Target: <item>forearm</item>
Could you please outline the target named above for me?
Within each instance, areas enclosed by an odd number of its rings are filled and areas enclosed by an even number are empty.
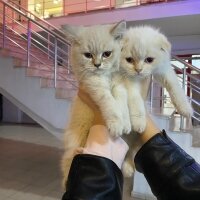
[[[144,144],[150,139],[154,136],[161,131],[154,122],[148,114],[147,112],[147,118],[146,122],[147,121],[145,130],[144,130],[143,134],[140,135],[141,142]]]
[[[123,177],[121,171],[114,162],[109,159],[102,157],[94,155],[82,154],[75,156],[74,160],[73,160],[66,187],[67,188],[62,200],[81,200],[79,199],[86,200],[109,200],[113,199],[118,200],[122,200],[122,195]]]
[[[154,134],[155,129],[152,129],[152,137],[144,144],[138,152],[135,157],[135,165],[137,170],[143,173],[149,184],[155,196],[160,200],[179,200],[177,199],[186,200],[190,199],[195,200],[199,200],[200,194],[200,167],[191,156],[190,156],[167,136],[165,132],[156,134]]]

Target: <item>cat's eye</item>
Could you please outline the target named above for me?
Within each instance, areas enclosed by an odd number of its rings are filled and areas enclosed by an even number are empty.
[[[155,59],[151,57],[147,57],[145,60],[146,63],[152,63],[154,60]]]
[[[112,52],[113,51],[106,51],[101,55],[105,58],[107,58],[111,56]]]
[[[90,59],[91,58],[93,57],[91,53],[87,52],[85,53],[84,54],[85,57]]]
[[[127,62],[132,64],[134,61],[135,60],[131,57],[127,57],[126,60]]]

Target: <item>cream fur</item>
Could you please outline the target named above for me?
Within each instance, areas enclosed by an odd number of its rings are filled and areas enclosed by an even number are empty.
[[[180,114],[186,117],[191,117],[192,113],[192,108],[186,96],[179,83],[176,75],[170,64],[171,46],[167,39],[159,30],[149,26],[141,26],[139,27],[129,28],[124,35],[122,43],[123,43],[123,47],[121,55],[121,59],[120,68],[122,76],[125,77],[125,83],[128,93],[128,104],[131,121],[132,129],[136,131],[141,133],[144,131],[146,124],[145,107],[142,95],[141,85],[140,81],[146,77],[150,77],[152,75],[164,88],[165,86],[167,90],[175,107]],[[131,172],[133,172],[133,156],[130,160],[130,156],[124,163],[123,170],[126,176],[130,176]],[[151,63],[147,62],[146,58],[153,58],[153,61]],[[128,62],[126,58],[132,58],[133,62]],[[132,169],[131,166],[131,161],[132,159]],[[133,154],[129,154],[129,156]]]
[[[120,43],[121,33],[125,31],[125,26],[124,22],[113,25],[110,25],[86,27],[75,27],[67,26],[63,27],[72,43],[71,56],[71,60],[73,71],[78,81],[81,88],[85,90],[99,107],[105,120],[110,133],[114,136],[118,136],[125,132],[130,133],[130,121],[124,120],[125,119],[129,119],[129,116],[125,117],[121,109],[127,106],[126,97],[126,89],[122,87],[115,87],[114,83],[116,79],[121,78],[118,76],[120,53],[121,48]],[[71,120],[65,132],[65,152],[62,161],[62,169],[64,177],[64,183],[65,183],[74,153],[77,148],[83,146],[87,137],[88,132],[91,126],[93,119],[93,111],[77,97],[76,98],[73,104],[71,114]],[[104,56],[104,52],[111,52],[110,56]],[[118,106],[118,103],[124,103],[124,106]],[[116,97],[116,101],[112,94],[112,90]],[[124,89],[121,93],[115,91]],[[118,93],[121,98],[118,101]],[[98,64],[100,65],[98,67],[94,66]],[[127,107],[126,111],[128,111]]]
[[[67,33],[67,37],[72,41],[72,52],[71,61],[75,75],[79,82],[80,86],[88,92],[96,103],[100,108],[110,133],[114,136],[119,136],[123,133],[129,133],[131,129],[137,132],[143,132],[146,126],[146,115],[145,106],[142,93],[143,91],[143,81],[153,75],[155,79],[159,81],[168,91],[177,110],[184,116],[192,116],[192,109],[183,91],[179,85],[177,78],[171,67],[170,62],[171,46],[166,37],[156,29],[146,26],[131,28],[125,33],[122,42],[122,51],[120,54],[121,46],[118,37],[120,37],[122,30],[119,24],[115,26],[110,26],[78,27],[64,27]],[[84,145],[89,130],[92,124],[93,116],[92,110],[77,97],[76,97],[72,106],[71,116],[71,120],[65,133],[65,153],[62,162],[62,168],[65,182],[67,177],[69,168],[76,148]],[[129,145],[130,149],[123,165],[123,171],[124,175],[130,177],[133,173],[134,169],[133,164],[134,149],[139,146],[139,142],[135,138],[137,134],[131,134],[122,136]],[[102,53],[109,50],[113,53],[109,58],[102,58]],[[92,53],[93,58],[89,59],[84,56],[85,51]],[[146,63],[144,60],[148,57],[154,57],[153,63]],[[125,58],[130,57],[134,58],[134,63],[130,64]],[[98,70],[94,65],[95,63],[101,63]],[[140,71],[139,75],[137,71]]]

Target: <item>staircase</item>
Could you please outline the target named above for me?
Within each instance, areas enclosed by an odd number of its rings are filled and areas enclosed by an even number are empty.
[[[68,62],[69,55],[68,55],[70,46],[61,36],[63,33],[58,30],[53,26],[43,21],[39,23],[31,18],[29,13],[25,12],[22,7],[20,11],[13,5],[7,3],[1,0],[0,3],[0,22],[1,20],[0,29],[0,92],[14,104],[45,128],[53,134],[60,137],[65,127],[70,106],[71,100],[77,92],[77,84],[70,70]],[[23,21],[18,21],[12,17],[20,13],[23,17]],[[33,28],[35,26],[41,30],[39,32],[35,32]]]

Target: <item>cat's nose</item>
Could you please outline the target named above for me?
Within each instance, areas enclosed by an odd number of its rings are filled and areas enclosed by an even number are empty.
[[[98,68],[101,66],[101,63],[98,63],[94,64],[95,67]]]
[[[138,72],[138,74],[143,70],[140,68],[136,68],[138,69],[134,69]]]

